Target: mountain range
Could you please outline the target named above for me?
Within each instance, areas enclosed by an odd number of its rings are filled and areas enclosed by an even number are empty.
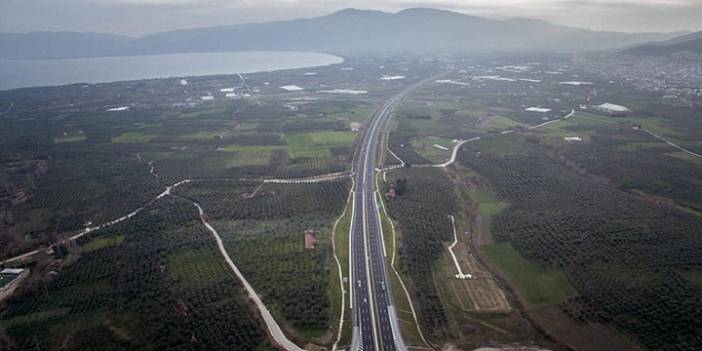
[[[64,32],[37,32],[22,34],[0,34],[0,58],[13,59],[39,59],[174,53],[261,50],[313,51],[339,54],[384,53],[410,52],[415,53],[475,53],[528,51],[573,52],[613,49],[649,42],[668,40],[677,37],[682,33],[627,33],[591,30],[552,24],[546,21],[520,18],[503,20],[488,19],[438,9],[415,8],[393,13],[366,10],[348,9],[317,18],[181,30],[152,34],[137,38],[111,34]]]
[[[702,54],[702,31],[701,31],[674,38],[669,40],[644,44],[621,51],[623,54],[643,56],[668,56],[683,53]]]

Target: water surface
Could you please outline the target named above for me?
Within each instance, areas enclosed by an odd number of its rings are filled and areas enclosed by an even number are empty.
[[[178,77],[257,72],[318,66],[340,63],[344,59],[332,55],[302,52],[225,52],[223,53],[200,53],[135,56],[45,60],[8,60],[0,59],[0,90],[28,87],[61,85],[77,83],[94,83],[155,78]]]

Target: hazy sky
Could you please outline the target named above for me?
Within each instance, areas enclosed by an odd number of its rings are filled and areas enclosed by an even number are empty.
[[[153,32],[177,29],[319,16],[349,7],[395,11],[411,7],[436,7],[491,18],[526,17],[544,19],[557,23],[589,28],[635,32],[652,31],[702,30],[702,0],[458,0],[454,1],[446,0],[0,0],[0,32],[21,32],[41,30],[66,30],[120,33],[135,36]]]

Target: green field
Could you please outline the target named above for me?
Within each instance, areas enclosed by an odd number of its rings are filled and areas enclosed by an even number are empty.
[[[505,202],[499,200],[493,192],[487,189],[471,189],[469,192],[469,196],[472,201],[478,202],[478,212],[483,215],[490,217],[497,215],[509,206],[509,204]]]
[[[315,157],[327,157],[331,156],[330,148],[339,147],[350,147],[356,135],[356,132],[328,131],[315,132],[288,134],[284,135],[284,141],[288,144],[287,149],[290,156],[294,158]]]
[[[577,294],[563,274],[557,271],[544,269],[537,266],[527,260],[518,253],[510,244],[501,243],[497,244],[482,245],[480,248],[489,258],[494,263],[507,273],[511,281],[515,283],[530,308],[538,308],[553,305]]]
[[[436,163],[446,162],[450,157],[454,144],[451,139],[432,136],[424,137],[413,138],[411,141],[411,145],[415,151],[423,157]],[[434,146],[434,144],[445,147],[449,150],[443,150]]]
[[[334,238],[335,252],[341,266],[341,275],[348,280],[343,284],[346,292],[343,306],[341,306],[341,291],[339,288],[339,280],[342,279],[339,275],[335,260],[330,268],[332,272],[332,277],[329,292],[331,308],[333,316],[337,321],[343,307],[344,311],[344,322],[342,331],[342,335],[339,346],[350,344],[352,332],[352,312],[349,306],[349,301],[350,297],[348,292],[350,291],[349,272],[349,234],[353,209],[353,198],[350,198],[345,211],[339,219],[333,234]]]
[[[485,119],[480,125],[480,129],[493,130],[502,130],[514,128],[522,126],[522,128],[525,124],[515,121],[507,117],[499,116],[493,116]]]
[[[360,107],[347,111],[334,113],[329,115],[330,118],[345,120],[349,122],[365,122],[371,117],[372,113],[372,107],[364,106]]]
[[[111,237],[102,237],[96,238],[81,246],[81,252],[90,252],[98,250],[102,248],[121,245],[125,238],[124,234]]]
[[[506,135],[497,135],[493,137],[486,137],[477,142],[466,144],[467,147],[476,152],[483,152],[488,151],[500,155],[513,155],[520,154],[524,149],[523,145],[524,139],[521,135],[513,134]]]

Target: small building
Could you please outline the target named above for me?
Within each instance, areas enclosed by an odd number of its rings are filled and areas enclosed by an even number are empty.
[[[312,229],[306,229],[304,233],[304,243],[305,249],[310,250],[314,250],[316,246],[316,235],[314,230]]]
[[[5,268],[0,271],[0,302],[12,294],[17,287],[19,283],[29,275],[29,269],[11,268]]]
[[[611,115],[620,116],[624,116],[630,112],[631,112],[631,110],[625,106],[615,104],[606,102],[600,105],[595,106],[595,108],[599,110],[610,114]]]
[[[6,268],[1,271],[0,270],[0,274],[5,275],[17,275],[21,274],[24,270],[25,269],[17,268]]]

